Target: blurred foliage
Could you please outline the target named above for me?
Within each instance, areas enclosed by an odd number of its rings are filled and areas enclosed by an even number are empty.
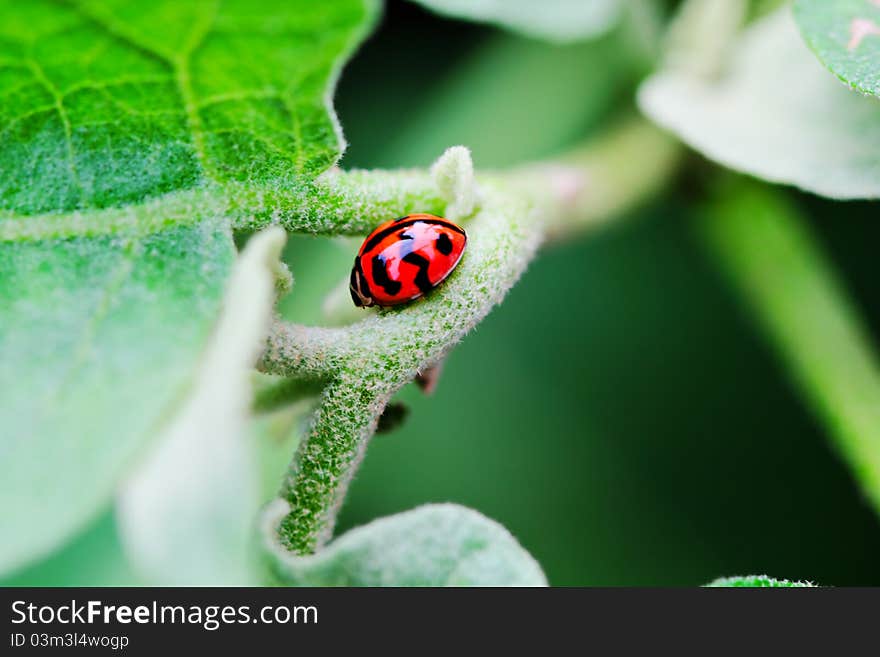
[[[653,585],[701,584],[725,572],[762,572],[838,585],[880,584],[880,526],[818,425],[787,383],[786,376],[693,233],[686,189],[600,234],[544,252],[502,306],[452,353],[435,396],[426,400],[412,385],[400,396],[412,409],[403,428],[372,443],[342,513],[340,530],[429,501],[453,501],[477,508],[506,526],[542,565],[552,584]],[[351,145],[344,161],[347,165],[373,166],[386,155],[378,144],[403,131],[411,163],[425,163],[438,152],[435,131],[447,131],[460,117],[436,111],[438,100],[428,91],[481,65],[476,54],[493,44],[509,53],[528,50],[528,40],[441,20],[404,5],[390,3],[384,24],[343,75],[337,105]],[[869,203],[838,204],[796,195],[867,317],[875,338],[880,332],[880,292],[875,285],[874,250],[880,231]],[[478,116],[444,139],[474,144],[477,164],[544,155],[560,146],[549,122],[509,123],[504,131],[548,131],[547,143],[531,134],[536,152],[511,154],[503,142],[494,157],[490,140],[494,124],[512,119],[521,110],[496,93],[490,119]],[[332,241],[301,239],[290,247],[290,263],[304,291],[322,278],[304,262],[337,250]],[[380,102],[411,88],[402,121],[389,121]],[[582,89],[562,88],[547,103],[589,102]],[[338,268],[328,289],[346,274],[349,249],[339,248]],[[599,127],[602,111],[577,129],[585,136]],[[374,101],[365,103],[361,85],[371,80]],[[422,44],[417,53],[403,54],[413,39]],[[505,68],[512,76],[520,64],[512,56]],[[553,63],[538,76],[553,77]]]
[[[785,580],[778,580],[773,577],[763,576],[744,576],[720,578],[706,585],[708,587],[725,587],[772,588],[808,588],[816,585],[808,582]]]

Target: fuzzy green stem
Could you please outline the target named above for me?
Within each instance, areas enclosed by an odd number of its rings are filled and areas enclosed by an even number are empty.
[[[313,182],[294,187],[258,188],[248,185],[227,185],[223,187],[223,201],[222,214],[232,217],[236,229],[256,230],[270,223],[279,223],[289,231],[331,235],[363,235],[380,222],[391,218],[417,212],[443,214],[447,200],[442,196],[429,172],[419,170],[373,171],[331,169]]]
[[[363,234],[387,218],[415,212],[427,212],[442,214],[447,202],[440,193],[430,173],[418,170],[378,171],[355,170],[346,172],[334,168],[313,181],[289,187],[263,187],[237,183],[209,184],[198,189],[173,192],[137,205],[120,208],[89,209],[73,213],[49,213],[31,216],[20,216],[0,210],[0,240],[29,240],[100,235],[123,232],[130,234],[148,234],[172,225],[187,225],[221,216],[230,218],[235,229],[253,231],[278,223],[290,232],[320,234]]]
[[[370,437],[375,433],[377,423],[390,395],[377,396],[346,376],[329,385],[325,390],[306,437],[295,455],[281,494],[290,503],[290,511],[278,526],[281,541],[292,551],[299,554],[308,554],[314,552],[331,538],[336,516],[353,475],[362,459]]]
[[[498,303],[526,268],[548,228],[557,236],[597,224],[627,209],[656,191],[674,170],[679,148],[674,141],[641,119],[624,122],[608,140],[572,154],[564,163],[538,165],[506,175],[492,175],[482,178],[480,211],[467,223],[468,249],[458,268],[443,285],[426,298],[402,308],[382,310],[353,325],[339,328],[321,328],[276,322],[259,366],[263,371],[290,377],[322,378],[329,381],[308,432],[295,455],[281,494],[290,504],[290,512],[280,525],[280,539],[293,552],[306,555],[320,548],[332,535],[336,514],[388,399],[421,371],[437,362]],[[416,208],[431,197],[426,179],[415,172],[406,172],[407,187],[419,190],[418,196],[385,204],[380,191],[371,200],[361,197],[358,205],[371,224],[354,223],[346,224],[365,233],[377,220],[373,212],[385,213],[382,219]],[[333,194],[338,195],[357,177],[355,189],[395,175],[358,173],[334,175]],[[290,216],[302,211],[291,205]]]
[[[281,541],[296,554],[309,554],[331,537],[337,510],[388,399],[421,371],[435,364],[505,296],[529,263],[549,226],[557,237],[597,223],[636,204],[657,189],[674,168],[679,149],[672,140],[642,120],[630,120],[595,148],[573,153],[563,165],[540,165],[506,175],[492,175],[482,178],[479,212],[465,224],[468,232],[468,249],[458,268],[442,286],[423,299],[405,307],[373,312],[356,324],[339,328],[321,328],[276,322],[259,366],[265,372],[287,376],[330,379],[307,434],[292,462],[281,494],[290,504],[290,513],[280,525]],[[430,197],[418,172],[406,172],[407,185],[418,188],[425,199]],[[363,199],[359,208],[385,212],[378,194],[370,203]],[[342,175],[334,184],[334,195],[346,184]],[[358,172],[355,176],[393,175]],[[404,211],[389,211],[382,220]]]
[[[465,256],[452,276],[428,297],[401,309],[391,309],[372,314],[355,325],[333,329],[314,328],[284,323],[276,325],[260,365],[262,369],[289,376],[336,375],[325,390],[306,437],[295,456],[282,494],[291,504],[291,513],[281,526],[282,540],[295,552],[303,554],[317,550],[331,535],[337,510],[388,399],[421,370],[437,362],[498,303],[523,272],[539,244],[542,230],[529,204],[514,200],[505,190],[488,187],[482,210],[468,223],[469,247]]]

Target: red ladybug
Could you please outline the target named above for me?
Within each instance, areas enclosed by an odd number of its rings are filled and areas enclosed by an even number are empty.
[[[376,228],[365,240],[356,256],[350,279],[351,296],[356,306],[360,307],[400,305],[428,293],[448,277],[460,261],[466,245],[467,238],[464,230],[451,221],[429,214],[413,214],[384,223]]]

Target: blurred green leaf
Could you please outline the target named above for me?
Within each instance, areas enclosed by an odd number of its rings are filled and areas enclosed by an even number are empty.
[[[306,421],[311,404],[303,402],[259,415],[251,420],[250,434],[256,442],[260,461],[261,502],[266,503],[275,498],[279,493],[293,455],[306,428]]]
[[[236,181],[259,187],[290,186],[317,175],[337,161],[341,150],[340,129],[328,109],[327,90],[335,81],[341,61],[359,40],[377,12],[375,0],[341,0],[325,3],[297,0],[280,4],[266,0],[214,0],[202,2],[81,0],[66,4],[43,0],[0,0],[0,93],[5,97],[0,110],[0,159],[8,173],[0,179],[0,206],[23,215],[134,203],[166,192],[193,188],[209,181]]]
[[[674,68],[658,73],[644,83],[639,92],[639,103],[645,113],[698,151],[725,166],[771,181],[795,185],[805,190],[835,198],[868,198],[880,195],[880,105],[845,88],[818,63],[800,38],[787,7],[749,27],[737,46],[730,66],[718,79],[702,78]]]
[[[638,57],[627,44],[627,35],[616,32],[600,39],[586,43],[553,46],[505,35],[492,38],[469,55],[452,76],[442,80],[424,97],[412,101],[413,108],[392,131],[385,125],[375,126],[383,138],[379,144],[371,133],[362,137],[372,149],[361,148],[370,166],[420,166],[429,162],[450,144],[463,144],[470,148],[478,168],[505,167],[552,155],[580,140],[604,118],[636,76]],[[536,117],[552,117],[552,120],[536,120]]]
[[[706,210],[707,219],[700,225],[713,251],[774,345],[808,402],[822,419],[867,497],[880,513],[880,364],[858,311],[852,304],[831,265],[797,211],[771,189],[747,181],[736,181],[721,191]]]
[[[158,234],[0,243],[0,465],[0,497],[3,501],[0,549],[0,573],[44,555],[89,521],[106,504],[120,478],[185,389],[219,311],[223,287],[235,254],[228,227],[217,222],[170,228]]]
[[[286,501],[278,500],[265,511],[263,532],[271,571],[282,584],[297,586],[545,586],[546,580],[538,564],[501,525],[472,510],[453,504],[428,505],[378,520],[346,532],[315,555],[297,556],[287,551],[277,540],[277,524],[289,511]]]
[[[858,91],[880,97],[880,23],[880,4],[866,0],[796,0],[794,4],[794,14],[804,39],[822,62],[843,81]]]
[[[778,588],[815,587],[815,585],[809,582],[794,581],[786,580],[780,580],[763,575],[758,576],[739,576],[719,578],[706,585],[708,587],[752,587],[765,588],[763,587]]]
[[[782,5],[786,4],[789,0],[751,0],[749,3],[749,19],[758,19],[779,9]]]
[[[137,586],[143,584],[129,566],[119,538],[114,513],[107,511],[62,548],[45,559],[33,563],[8,578],[0,578],[0,586],[6,587],[19,586],[39,587],[64,586]]]
[[[0,571],[16,567],[53,549],[102,507],[145,440],[156,432],[186,388],[214,323],[234,252],[227,215],[274,217],[271,194],[282,190],[293,214],[310,205],[312,188],[302,187],[338,159],[343,144],[327,99],[342,60],[363,36],[378,11],[375,0],[295,1],[280,6],[266,0],[220,0],[195,3],[80,0],[69,3],[0,1],[0,131],[0,166],[0,293],[0,492],[5,500],[0,551]]]
[[[170,585],[242,585],[258,583],[250,560],[251,528],[260,503],[257,448],[246,432],[250,409],[251,385],[250,372],[264,345],[275,297],[275,273],[286,233],[275,226],[251,238],[235,265],[224,301],[224,309],[199,368],[191,394],[158,441],[157,450],[125,481],[117,505],[121,533],[131,562],[148,583]]]
[[[559,42],[567,42],[596,36],[610,29],[619,18],[623,8],[623,0],[545,0],[538,2],[531,0],[412,0],[431,10],[444,15],[471,21],[494,23],[515,32]]]
[[[746,0],[688,0],[683,2],[666,32],[665,45],[665,66],[696,77],[708,77],[716,75],[723,67],[729,56],[730,48],[747,16],[750,3]]]

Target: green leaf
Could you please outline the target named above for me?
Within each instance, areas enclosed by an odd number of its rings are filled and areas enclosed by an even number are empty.
[[[706,220],[701,226],[712,250],[749,306],[807,401],[818,415],[876,511],[880,514],[880,361],[860,315],[825,254],[796,210],[770,189],[753,183],[737,182],[722,190],[706,213]]]
[[[289,187],[313,178],[337,161],[342,145],[339,127],[329,108],[329,93],[342,61],[363,35],[378,10],[375,0],[337,0],[333,2],[252,0],[206,0],[198,3],[173,0],[76,0],[67,5],[50,0],[0,0],[0,160],[6,173],[0,180],[0,207],[23,215],[122,205],[212,182],[233,181],[257,188]]]
[[[787,7],[749,27],[734,51],[730,68],[717,79],[706,79],[675,68],[656,74],[640,87],[639,102],[643,112],[701,153],[723,165],[774,182],[795,185],[803,189],[834,198],[870,198],[880,196],[880,104],[845,88],[817,62],[801,39]]]
[[[122,475],[189,382],[203,346],[216,319],[234,251],[229,228],[224,223],[207,222],[197,226],[177,226],[152,235],[61,239],[0,243],[0,499],[4,500],[0,547],[0,573],[46,554],[91,519],[107,502]]]
[[[133,565],[149,583],[168,585],[243,585],[257,583],[250,557],[251,527],[260,504],[259,469],[256,446],[247,433],[251,392],[250,374],[264,344],[275,299],[275,272],[286,233],[275,226],[253,237],[247,244],[233,272],[225,298],[223,312],[203,358],[192,392],[160,439],[156,450],[127,480],[120,495],[117,508],[122,537]]]
[[[545,0],[538,2],[532,0],[412,0],[431,10],[444,15],[473,21],[494,23],[513,31],[558,42],[566,42],[595,36],[609,30],[619,18],[623,7],[622,0]]]
[[[193,3],[164,0],[73,0],[69,2],[0,0],[0,345],[0,492],[9,507],[3,518],[0,572],[44,555],[80,527],[102,506],[146,439],[156,433],[186,389],[214,322],[234,251],[227,217],[253,223],[273,221],[281,204],[314,228],[316,215],[334,219],[316,197],[323,192],[337,209],[350,199],[330,181],[316,192],[310,182],[338,159],[343,144],[328,99],[342,61],[362,37],[378,12],[375,0],[296,1],[279,4],[266,0],[209,0]]]
[[[292,456],[296,451],[301,437],[305,431],[307,417],[313,403],[311,399],[287,406],[253,417],[250,432],[257,445],[260,463],[261,503],[266,503],[277,497],[281,484],[285,477]]]
[[[779,580],[763,575],[757,576],[740,576],[719,578],[706,585],[708,587],[762,587],[783,588],[806,587],[815,587],[815,585],[809,582],[784,580]]]
[[[666,66],[685,71],[692,76],[707,77],[715,75],[722,67],[728,56],[731,43],[737,35],[747,15],[750,5],[749,0],[686,0],[681,5],[667,30],[665,40],[665,54]]]
[[[795,17],[805,40],[821,61],[844,82],[863,93],[880,96],[880,10],[880,4],[867,0],[796,0],[794,7]]]
[[[282,584],[297,586],[545,586],[546,579],[537,563],[502,526],[475,511],[453,504],[428,505],[378,520],[345,533],[313,556],[295,556],[279,543],[277,536],[278,523],[289,511],[287,503],[277,499],[265,512],[263,532],[271,570]]]
[[[131,569],[119,539],[115,518],[111,511],[104,511],[98,519],[48,558],[36,562],[6,578],[0,578],[0,587],[22,586],[35,587],[120,586],[137,586],[143,584]]]

